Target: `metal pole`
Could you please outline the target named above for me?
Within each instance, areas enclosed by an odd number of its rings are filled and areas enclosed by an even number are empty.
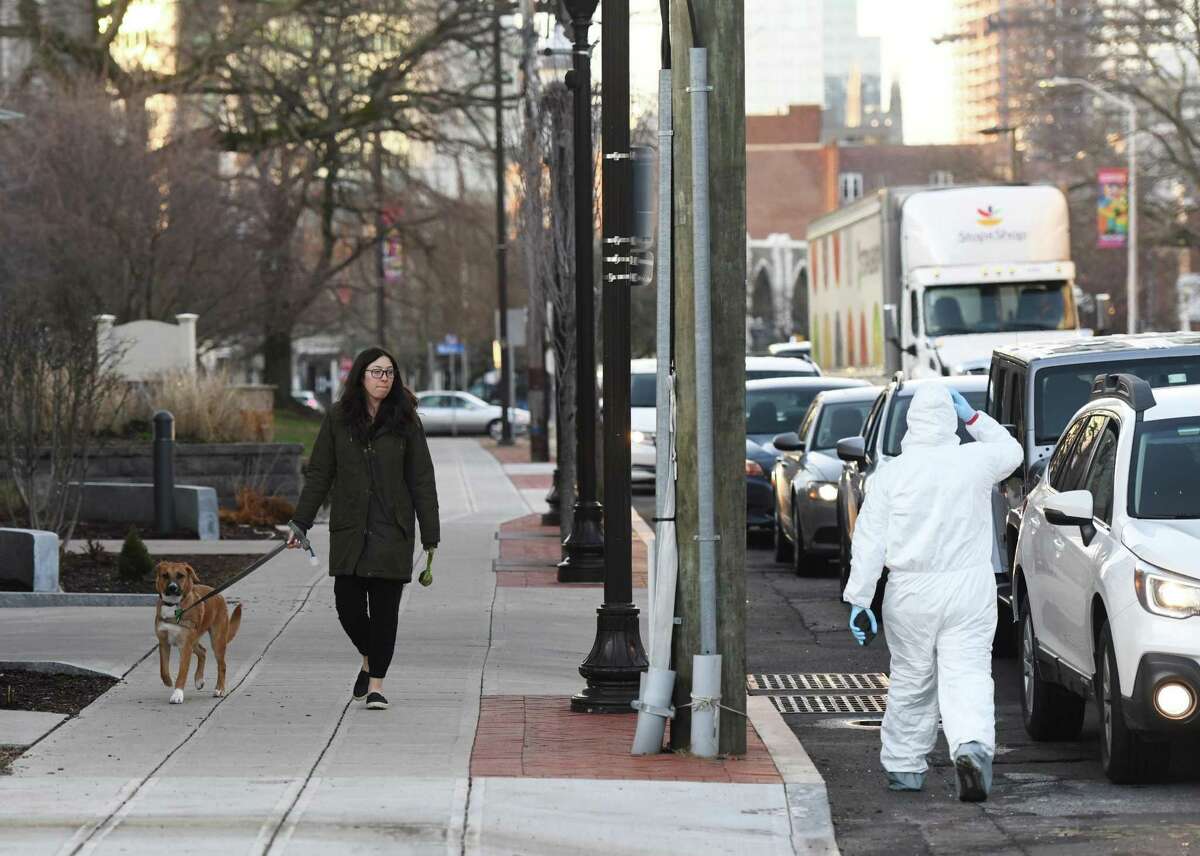
[[[505,202],[505,157],[503,135],[503,85],[501,69],[501,0],[497,0],[493,22],[493,77],[494,91],[497,248],[497,269],[499,300],[500,377],[501,395],[501,424],[502,430],[499,445],[512,445],[513,441],[509,415],[512,402],[510,392],[511,354],[505,354],[508,338],[507,309],[507,232]]]
[[[169,411],[161,410],[154,414],[153,464],[155,523],[156,532],[161,535],[169,535],[174,533],[176,528],[174,494],[174,445],[175,439],[173,415]]]
[[[1138,212],[1136,139],[1138,130],[1136,104],[1132,101],[1127,99],[1126,104],[1128,111],[1128,136],[1127,140],[1129,176],[1128,180],[1129,198],[1127,249],[1127,311],[1128,333],[1137,333],[1139,329],[1138,282]]]
[[[604,582],[604,542],[601,530],[602,507],[597,498],[596,469],[596,411],[594,337],[592,135],[589,29],[597,3],[593,0],[575,0],[568,3],[572,15],[574,67],[568,78],[568,85],[574,92],[574,160],[577,386],[577,492],[571,533],[563,544],[566,559],[558,566],[558,582]]]
[[[380,240],[376,250],[377,262],[376,319],[376,338],[378,346],[386,348],[387,318],[386,287],[386,271],[384,260],[386,240],[382,237],[387,227],[383,210],[384,196],[382,161],[382,145],[381,134],[376,133],[375,137],[372,164],[376,195],[376,229]]]
[[[588,687],[571,699],[572,710],[599,713],[634,713],[631,702],[638,696],[640,675],[648,665],[640,636],[638,610],[632,598],[631,452],[630,447],[630,276],[636,267],[632,264],[632,166],[630,144],[629,0],[603,0],[602,29],[603,244],[604,396],[604,602],[597,612],[597,628],[593,647],[579,670]]]

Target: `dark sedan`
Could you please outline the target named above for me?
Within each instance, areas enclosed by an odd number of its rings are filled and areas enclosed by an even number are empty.
[[[866,381],[823,376],[774,378],[747,381],[745,407],[747,431],[746,459],[747,525],[748,530],[772,530],[774,526],[774,495],[770,477],[779,452],[771,442],[779,434],[797,430],[809,406],[818,393],[829,390],[866,386]]]

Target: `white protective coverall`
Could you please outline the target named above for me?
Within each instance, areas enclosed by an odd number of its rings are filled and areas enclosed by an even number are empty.
[[[885,771],[924,773],[928,766],[925,756],[934,749],[940,713],[952,758],[963,743],[978,742],[990,756],[995,752],[994,691],[991,669],[991,647],[997,621],[991,494],[994,485],[1014,471],[1024,458],[1020,444],[986,413],[978,412],[966,427],[977,443],[961,444],[956,432],[958,419],[947,388],[934,382],[920,385],[907,413],[908,429],[900,454],[873,475],[852,539],[852,568],[843,599],[851,604],[869,608],[884,566],[890,569],[883,604],[883,626],[891,656],[890,688],[882,730],[881,762]]]

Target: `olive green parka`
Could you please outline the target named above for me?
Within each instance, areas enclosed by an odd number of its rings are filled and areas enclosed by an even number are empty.
[[[341,405],[334,405],[327,413],[319,431],[305,475],[304,485],[293,520],[309,529],[327,496],[331,499],[329,574],[351,575],[365,546],[370,500],[369,455],[374,454],[382,501],[396,522],[400,536],[384,544],[387,570],[367,574],[374,577],[411,582],[416,525],[419,520],[422,547],[436,546],[440,540],[440,520],[434,470],[424,431],[419,419],[405,425],[400,433],[391,429],[378,430],[366,445],[355,440],[341,413]]]

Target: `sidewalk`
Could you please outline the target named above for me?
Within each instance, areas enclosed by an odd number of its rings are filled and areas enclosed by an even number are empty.
[[[385,688],[393,706],[386,712],[369,711],[348,697],[359,662],[335,620],[331,579],[296,551],[283,554],[230,590],[245,605],[241,631],[230,649],[229,694],[222,700],[210,696],[215,666],[210,661],[207,690],[188,689],[184,705],[170,706],[158,676],[149,611],[134,607],[0,610],[0,661],[25,658],[101,663],[126,678],[75,719],[68,720],[14,762],[12,776],[0,777],[0,854],[151,853],[385,853],[494,854],[836,853],[821,780],[774,710],[755,705],[748,758],[712,761],[667,755],[635,759],[627,754],[635,717],[572,714],[567,699],[584,685],[576,669],[592,644],[599,589],[553,584],[501,585],[499,526],[536,511],[493,458],[474,440],[434,440],[444,530],[432,588],[410,587],[404,597],[396,657]],[[318,554],[327,555],[328,531],[314,528]],[[644,589],[634,593],[644,611]]]

